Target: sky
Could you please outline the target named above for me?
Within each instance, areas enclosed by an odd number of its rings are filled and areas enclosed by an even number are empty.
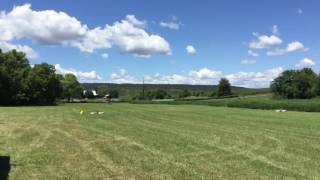
[[[56,72],[61,74],[72,73],[76,75],[81,82],[132,83],[142,83],[143,78],[146,83],[179,84],[217,84],[222,77],[228,78],[232,85],[253,88],[268,87],[273,79],[285,70],[290,69],[312,68],[319,73],[320,45],[319,33],[320,29],[319,12],[320,0],[270,0],[266,1],[248,0],[239,1],[229,0],[201,0],[172,1],[167,0],[155,1],[145,0],[127,1],[123,0],[111,1],[79,0],[75,1],[55,0],[0,0],[0,50],[7,51],[14,49],[25,52],[31,64],[46,62],[55,65]]]

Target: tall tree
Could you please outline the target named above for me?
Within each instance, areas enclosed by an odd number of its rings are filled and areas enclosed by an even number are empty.
[[[64,78],[61,82],[62,82],[63,92],[63,93],[62,97],[67,99],[69,102],[73,100],[73,98],[79,98],[81,97],[83,93],[83,89],[81,85],[78,81],[76,76],[72,74],[66,74]]]
[[[0,50],[0,104],[5,105],[14,104],[18,104],[18,102],[22,99],[24,99],[24,93],[22,92],[21,81],[27,76],[30,69],[31,68],[27,59],[25,53],[15,51],[15,50],[4,53]]]
[[[54,66],[46,63],[41,63],[43,64],[38,64],[33,67],[29,72],[27,77],[22,81],[22,89],[25,94],[25,98],[24,100],[28,101],[33,104],[52,104],[55,102],[56,98],[60,97],[60,96],[62,92],[62,87],[60,81],[59,75],[56,74]]]
[[[109,93],[109,89],[108,86],[104,85],[101,85],[97,87],[97,94],[102,97],[103,97]]]
[[[231,88],[231,84],[230,84],[228,79],[224,78],[220,78],[222,79],[220,80],[218,86],[217,95],[220,97],[224,96],[228,96],[232,94]]]

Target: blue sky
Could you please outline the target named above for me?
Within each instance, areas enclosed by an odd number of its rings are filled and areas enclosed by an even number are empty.
[[[148,83],[195,84],[216,84],[221,77],[227,77],[233,85],[248,87],[267,87],[272,79],[284,70],[309,67],[319,72],[318,60],[320,56],[320,50],[318,34],[320,31],[319,12],[320,2],[315,0],[304,1],[300,0],[280,0],[258,1],[254,0],[238,1],[225,0],[215,1],[149,1],[145,0],[135,1],[88,1],[80,0],[76,2],[63,0],[27,1],[1,0],[0,7],[2,14],[0,20],[0,48],[6,51],[14,48],[26,52],[32,64],[46,62],[56,65],[57,73],[75,73],[82,82],[141,83],[143,76]]]

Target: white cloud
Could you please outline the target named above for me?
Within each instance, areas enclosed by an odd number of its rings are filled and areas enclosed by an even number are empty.
[[[249,65],[256,64],[256,60],[242,60],[240,63],[244,65]]]
[[[112,43],[111,39],[112,34],[104,29],[100,28],[102,27],[98,27],[91,30],[88,30],[85,35],[81,40],[71,42],[71,46],[79,48],[82,52],[91,53],[92,53],[97,49],[108,49],[112,47]]]
[[[7,42],[3,41],[0,41],[0,49],[4,52],[6,52],[14,49],[18,51],[24,52],[28,58],[33,59],[37,58],[39,57],[38,53],[34,51],[31,47],[24,45],[19,45],[11,44]]]
[[[74,18],[63,12],[57,12],[53,10],[37,11],[33,11],[30,4],[24,4],[26,5],[18,6],[14,7],[13,10],[8,13],[2,12],[0,19],[0,26],[1,28],[0,33],[2,37],[2,40],[12,40],[15,38],[19,39],[22,38],[28,38],[38,43],[43,44],[63,44],[68,42],[72,40],[76,40],[82,38],[85,34],[87,30],[87,26],[81,24],[81,22]]]
[[[134,15],[127,15],[126,18],[127,21],[137,27],[144,28],[148,27],[147,26],[147,22],[145,21],[141,21],[137,19]]]
[[[138,20],[134,15],[127,15],[125,20],[116,22],[112,25],[107,25],[90,29],[75,18],[63,12],[59,12],[52,10],[36,11],[31,9],[31,4],[26,4],[21,6],[17,6],[7,13],[5,12],[1,12],[0,19],[0,41],[13,41],[11,40],[26,38],[40,44],[51,45],[61,45],[75,47],[84,52],[91,53],[98,49],[107,49],[116,46],[124,53],[128,53],[140,57],[150,57],[156,54],[163,54],[167,55],[171,54],[170,44],[161,36],[154,34],[149,34],[144,30],[147,26],[147,22]]]
[[[187,47],[186,45],[186,50],[188,54],[194,55],[198,52],[197,51],[194,47],[195,46],[189,45]]]
[[[194,78],[202,80],[205,79],[213,79],[218,78],[222,76],[222,72],[221,71],[217,71],[211,70],[207,68],[203,68],[198,71],[193,70],[189,72],[189,76]]]
[[[273,79],[277,77],[283,72],[283,68],[279,67],[271,69],[261,72],[240,72],[229,74],[224,75],[221,71],[217,71],[206,68],[204,68],[197,70],[191,70],[188,74],[184,75],[179,74],[165,75],[158,73],[152,76],[145,75],[144,77],[145,83],[154,84],[194,84],[211,85],[215,85],[219,83],[220,78],[225,77],[229,79],[232,85],[237,86],[252,88],[256,88],[269,87],[270,83]],[[129,73],[124,69],[120,69],[118,73],[112,73],[108,82],[119,83],[142,83],[142,78],[137,78],[133,76],[129,75]]]
[[[264,35],[256,37],[258,38],[258,39],[249,43],[249,47],[253,49],[260,49],[269,48],[274,46],[279,45],[283,42],[282,41],[278,36],[274,35],[269,36],[265,35]]]
[[[127,15],[126,19],[119,22],[115,22],[112,26],[107,25],[103,28],[99,27],[92,30],[88,31],[86,37],[82,41],[73,43],[73,45],[81,49],[82,51],[91,53],[96,49],[106,49],[110,48],[114,45],[118,46],[123,53],[127,53],[132,54],[138,57],[148,58],[155,54],[161,54],[170,55],[171,51],[169,43],[163,38],[161,36],[152,34],[150,36],[141,26],[145,27],[146,25],[144,21],[140,21],[136,19],[134,15]]]
[[[118,73],[112,73],[110,76],[109,82],[116,83],[140,83],[142,82],[142,78],[140,81],[140,79],[129,75],[126,69],[120,69]]]
[[[161,76],[152,80],[153,81],[149,81],[150,83],[154,83],[169,84],[186,84],[190,83],[188,77],[183,76],[183,75],[174,74],[172,75],[167,75]]]
[[[126,53],[133,54],[139,57],[144,57],[148,58],[155,54],[161,54],[170,55],[171,51],[169,43],[163,38],[161,36],[152,34],[150,35],[143,29],[137,27],[133,24],[126,20],[122,20],[121,22],[117,22],[110,26],[106,25],[106,31],[110,32],[111,36],[112,43],[118,46],[122,52]]]
[[[174,22],[161,22],[158,24],[162,27],[171,29],[176,30],[178,30],[180,27],[180,23]]]
[[[275,51],[271,51],[267,52],[267,55],[272,56],[279,56],[284,55],[286,54],[300,51],[301,52],[308,51],[308,48],[305,48],[303,44],[301,42],[297,41],[289,43],[285,49],[276,49]]]
[[[303,14],[303,10],[302,9],[298,9],[297,12],[299,14]]]
[[[248,50],[248,55],[255,57],[258,57],[259,55],[259,54],[251,50]]]
[[[79,81],[84,82],[93,82],[103,79],[94,71],[84,72],[73,69],[67,69],[63,68],[60,64],[56,64],[55,67],[57,75],[58,74],[73,74],[77,77]]]
[[[280,34],[279,29],[277,25],[273,25],[272,29],[272,33],[275,35],[279,35]]]
[[[102,53],[101,56],[101,58],[106,59],[108,59],[109,58],[109,54],[107,53]]]
[[[270,82],[277,77],[283,72],[283,68],[279,67],[276,68],[267,70],[263,72],[240,72],[232,74],[226,75],[225,77],[229,79],[232,85],[237,86],[253,88],[259,88],[268,87],[270,86]]]
[[[307,58],[302,59],[298,64],[296,64],[297,69],[298,68],[308,68],[312,67],[316,64],[314,60]]]

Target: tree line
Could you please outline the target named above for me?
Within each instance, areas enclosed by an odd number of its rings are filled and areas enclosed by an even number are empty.
[[[271,83],[271,89],[275,96],[279,98],[292,99],[309,99],[318,96],[320,96],[320,75],[318,75],[310,68],[303,68],[305,69],[297,70],[289,70],[285,71]]]
[[[68,74],[64,75],[56,74],[55,66],[45,63],[37,64],[33,66],[30,65],[25,53],[14,50],[5,53],[0,50],[0,105],[27,105],[31,104],[36,105],[50,105],[55,104],[57,98],[64,98],[69,99],[79,97],[81,97],[83,90],[81,85],[73,74]]]
[[[25,53],[14,50],[7,52],[2,52],[0,48],[0,105],[50,105],[55,104],[57,99],[65,99],[69,102],[73,102],[73,99],[88,98],[95,98],[91,90],[84,91],[84,88],[74,74],[64,74],[66,75],[57,74],[54,66],[47,63],[36,64],[31,66],[27,58]],[[99,96],[100,98],[107,94],[108,94],[113,98],[118,98],[119,94],[117,90],[113,89],[109,89],[103,86],[98,88]]]
[[[66,75],[56,74],[55,66],[45,63],[38,64],[31,66],[28,60],[23,52],[18,52],[14,50],[7,52],[2,52],[0,48],[0,105],[25,105],[29,104],[40,105],[48,105],[55,104],[58,98],[71,101],[75,98],[91,98],[95,97],[90,90],[84,94],[84,89],[78,81],[76,76],[72,74],[64,74]],[[320,75],[317,75],[311,68],[306,68],[299,70],[289,70],[285,71],[271,83],[270,89],[276,97],[290,99],[306,99],[320,96]],[[214,91],[209,95],[202,92],[190,91],[186,89],[179,91],[178,98],[185,98],[191,96],[210,96],[225,97],[233,94],[230,82],[226,79],[222,78],[219,83],[216,91]],[[174,98],[167,90],[159,88],[154,90],[149,90],[143,93],[136,95],[133,99],[161,99]],[[113,98],[118,98],[119,94],[118,90],[109,88],[106,86],[100,86],[95,89],[98,93],[98,97],[102,97],[108,93]]]
[[[47,63],[36,64],[31,66],[25,54],[25,53],[14,50],[7,52],[2,52],[0,48],[0,105],[50,105],[55,104],[57,99],[65,99],[70,102],[75,98],[89,98],[102,97],[108,93],[113,98],[118,98],[119,94],[118,90],[109,88],[106,86],[100,86],[95,89],[99,96],[94,96],[91,90],[84,91],[83,86],[78,81],[76,76],[72,74],[64,74],[66,75],[57,74],[54,66]],[[150,90],[145,92],[145,94],[140,94],[133,98],[142,99],[160,99],[173,98],[165,89],[157,89],[155,90]],[[215,91],[212,95],[224,96],[231,95],[231,85],[226,79],[222,79],[216,93]],[[191,96],[203,96],[204,92],[191,92],[186,89],[179,93],[179,98],[183,98]]]

